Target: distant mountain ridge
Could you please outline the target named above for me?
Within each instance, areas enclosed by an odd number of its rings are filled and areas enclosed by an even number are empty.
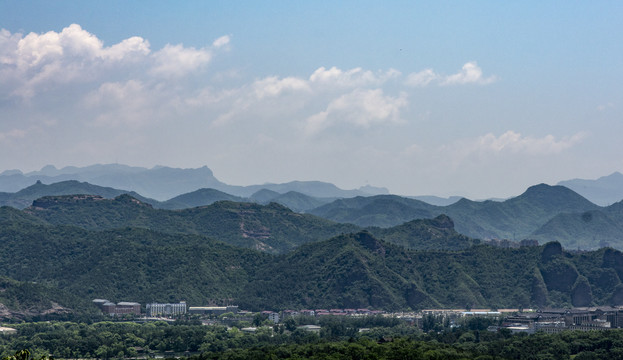
[[[610,249],[575,254],[564,251],[559,243],[513,249],[503,249],[487,246],[476,246],[456,251],[414,251],[379,239],[367,231],[345,233],[324,241],[307,243],[286,254],[273,256],[249,249],[241,249],[198,235],[164,233],[151,230],[127,227],[111,230],[88,230],[73,226],[34,222],[17,209],[0,207],[0,252],[12,255],[0,258],[0,275],[19,281],[41,284],[37,292],[44,293],[48,284],[63,292],[57,298],[65,307],[71,299],[100,297],[115,300],[174,302],[182,297],[192,306],[203,305],[208,298],[232,299],[243,308],[252,310],[271,309],[275,310],[309,308],[370,308],[392,310],[420,309],[434,307],[516,307],[623,305],[623,253]],[[434,221],[438,230],[448,229],[452,222],[442,217]],[[149,207],[126,195],[121,195],[122,204]],[[92,200],[100,204],[110,200]],[[41,303],[41,310],[49,305]]]
[[[347,197],[388,193],[387,189],[365,186],[358,190],[343,190],[332,184],[318,181],[294,181],[282,184],[271,184],[244,186],[228,185],[218,180],[207,166],[194,169],[183,169],[158,166],[150,169],[117,164],[107,164],[103,165],[93,165],[85,167],[67,167],[58,169],[50,165],[46,166],[39,171],[24,173],[18,170],[10,170],[0,173],[0,192],[16,192],[39,181],[45,184],[49,184],[69,180],[75,180],[101,186],[133,191],[149,198],[164,201],[183,194],[206,188],[218,190],[232,195],[246,198],[262,189],[266,189],[278,192],[282,194],[291,191],[295,191],[310,196],[324,198]]]
[[[98,195],[107,198],[113,198],[123,194],[128,194],[138,199],[143,202],[153,204],[159,203],[152,199],[148,199],[133,191],[128,191],[94,185],[85,182],[81,182],[74,180],[68,180],[47,185],[39,181],[34,184],[14,193],[0,193],[0,206],[9,206],[22,209],[31,205],[33,201],[41,197],[46,196],[74,195],[79,194]]]
[[[508,239],[518,241],[535,237],[543,243],[552,240],[560,241],[564,246],[574,248],[578,245],[584,249],[593,249],[599,246],[584,238],[579,242],[575,242],[570,234],[562,232],[558,237],[552,232],[549,237],[539,232],[540,228],[558,215],[583,213],[589,211],[599,211],[601,208],[566,187],[540,184],[528,188],[522,195],[499,202],[489,200],[481,202],[469,200],[464,198],[448,206],[436,206],[413,199],[409,199],[391,195],[385,195],[340,199],[309,211],[309,213],[335,221],[353,223],[363,227],[371,226],[391,227],[416,219],[424,219],[446,214],[453,220],[457,232],[477,239]],[[623,241],[610,241],[611,246],[623,249]],[[607,228],[610,233],[617,233],[617,228]],[[611,222],[623,223],[623,216]]]
[[[568,180],[559,182],[558,185],[561,185],[571,189],[588,199],[594,203],[603,206],[607,206],[623,200],[623,174],[616,172],[615,173],[601,177],[595,180],[577,179]]]

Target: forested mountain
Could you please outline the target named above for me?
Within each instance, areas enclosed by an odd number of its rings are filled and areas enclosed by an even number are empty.
[[[533,233],[555,216],[566,213],[579,213],[597,210],[601,208],[565,187],[540,184],[529,188],[521,195],[502,202],[490,201],[478,202],[464,199],[447,206],[435,206],[416,200],[393,196],[361,197],[337,200],[331,203],[309,211],[310,213],[336,221],[354,223],[361,226],[372,226],[385,227],[394,226],[410,220],[430,218],[443,214],[448,215],[454,222],[456,230],[460,233],[474,238],[487,239],[493,238],[519,240],[531,237]],[[549,240],[541,237],[542,242]],[[589,248],[595,247],[591,243]]]
[[[18,280],[52,285],[59,289],[68,291],[84,299],[107,298],[114,301],[165,302],[187,300],[193,304],[201,304],[210,299],[221,299],[233,297],[251,280],[256,269],[260,269],[271,259],[269,255],[247,249],[235,248],[202,236],[158,233],[150,230],[129,228],[109,231],[89,231],[75,227],[63,226],[37,225],[21,221],[8,222],[2,221],[0,225],[0,254],[11,254],[0,259],[1,275]]]
[[[445,215],[440,215],[433,219],[421,219],[413,220],[391,228],[381,228],[375,227],[366,229],[376,237],[380,239],[412,249],[425,250],[455,250],[466,249],[480,242],[479,241],[460,234],[455,230],[453,220]]]
[[[363,227],[371,226],[386,227],[395,226],[414,219],[432,218],[442,213],[441,207],[434,206],[419,200],[411,199],[393,195],[378,195],[369,197],[357,197],[345,199],[339,199],[332,202],[309,211],[309,213],[338,222],[356,224]]]
[[[58,317],[63,318],[67,318],[76,313],[97,315],[97,310],[92,308],[90,300],[75,295],[69,292],[50,285],[45,285],[27,281],[19,281],[11,279],[5,276],[0,276],[0,320],[5,321],[27,321],[38,320],[44,317],[49,319]]]
[[[558,243],[549,243],[545,246],[514,249],[503,249],[486,246],[477,246],[458,252],[432,251],[412,251],[376,239],[366,232],[355,234],[343,235],[324,242],[307,244],[290,253],[281,256],[257,273],[255,278],[242,293],[240,303],[248,307],[257,309],[268,306],[273,309],[292,308],[350,308],[367,307],[393,309],[480,306],[486,307],[549,306],[586,306],[590,304],[623,304],[623,286],[620,279],[623,275],[623,253],[610,249],[574,255],[564,252]]]
[[[155,209],[127,195],[123,195],[112,200],[91,196],[68,196],[46,197],[34,201],[32,207],[25,209],[24,214],[56,225],[72,225],[91,230],[113,229],[127,227],[140,227],[168,233],[181,233],[205,235],[230,244],[275,253],[290,251],[304,243],[325,240],[336,235],[362,230],[355,225],[335,223],[312,215],[298,214],[278,204],[261,205],[252,203],[218,202],[209,206],[175,211]],[[369,228],[370,232],[383,239],[413,249],[441,249],[452,250],[468,248],[475,241],[456,232],[452,220],[443,214],[434,219],[415,220],[390,228]]]
[[[267,204],[271,202],[275,202],[285,206],[296,212],[305,212],[336,200],[335,198],[323,198],[313,197],[296,191],[292,191],[282,194],[265,189],[259,191],[251,196],[252,200],[262,204]]]
[[[14,193],[0,193],[0,206],[9,206],[21,209],[25,208],[31,205],[33,201],[44,196],[72,195],[79,194],[98,195],[105,198],[113,198],[123,194],[128,194],[144,202],[157,205],[157,201],[146,198],[132,191],[121,190],[112,188],[99,186],[73,180],[69,180],[48,185],[44,184],[39,181],[32,185]]]
[[[74,196],[44,197],[33,202],[33,206],[25,210],[27,213],[54,224],[72,225],[91,230],[98,230],[131,227],[145,228],[173,234],[180,233],[205,235],[233,245],[276,253],[290,250],[304,243],[326,239],[341,233],[357,230],[356,225],[340,224],[311,215],[296,213],[276,203],[265,205],[225,201],[221,201],[208,206],[180,210],[176,211],[156,209],[127,195],[122,195],[112,200],[89,196],[84,197]]]
[[[66,167],[59,170],[50,164],[39,171],[31,172],[25,174],[18,170],[6,171],[0,174],[0,191],[9,192],[15,192],[34,184],[38,181],[48,184],[69,180],[77,180],[101,186],[122,189],[130,189],[145,196],[162,201],[187,193],[206,188],[215,189],[239,197],[248,197],[262,189],[266,189],[283,194],[291,191],[295,191],[314,197],[345,197],[373,195],[381,193],[388,193],[387,189],[368,186],[363,187],[357,190],[343,190],[332,184],[318,181],[296,181],[280,184],[269,184],[245,186],[228,185],[218,180],[207,166],[194,169],[183,169],[158,166],[150,169],[116,164],[106,164],[83,167]]]
[[[248,249],[236,248],[203,236],[157,232],[152,230],[132,228],[98,231],[69,226],[40,224],[28,217],[18,217],[15,209],[4,208],[0,220],[0,253],[11,255],[0,258],[0,274],[23,282],[35,282],[67,292],[84,299],[108,298],[114,301],[177,301],[185,299],[192,305],[202,305],[209,299],[232,299],[240,305],[254,310],[309,307],[318,308],[368,307],[390,309],[437,307],[490,306],[494,307],[586,305],[593,304],[623,304],[623,254],[612,249],[576,254],[564,252],[558,243],[515,249],[503,249],[480,245],[457,251],[414,251],[377,239],[369,232],[341,235],[329,240],[305,244],[286,254],[275,256]],[[443,228],[450,219],[437,218],[438,228]],[[215,205],[231,206],[226,202]]]
[[[164,209],[183,209],[210,205],[218,201],[226,201],[243,202],[247,200],[247,199],[228,194],[214,189],[203,188],[192,192],[180,195],[161,203],[157,204],[156,207]]]
[[[218,201],[226,200],[236,202],[253,201],[264,204],[275,201],[297,212],[307,212],[332,221],[353,224],[357,226],[331,224],[332,230],[309,235],[312,228],[315,232],[329,224],[316,219],[317,227],[299,229],[305,233],[288,230],[298,241],[265,235],[265,230],[246,232],[237,224],[230,222],[227,226],[238,226],[237,230],[228,231],[223,240],[236,245],[262,249],[273,252],[286,251],[304,242],[322,240],[334,235],[366,227],[394,227],[416,219],[429,219],[445,213],[453,220],[457,232],[473,238],[486,239],[509,239],[517,241],[528,238],[544,242],[556,240],[568,248],[591,249],[607,246],[623,249],[623,212],[621,203],[602,208],[590,202],[571,190],[561,186],[535,185],[521,195],[501,202],[491,201],[478,202],[464,199],[447,206],[435,206],[418,200],[392,195],[385,195],[340,199],[321,205],[332,199],[311,197],[294,191],[282,194],[266,189],[259,190],[249,198],[242,198],[213,189],[202,189],[162,202],[145,198],[135,193],[73,181],[67,181],[48,185],[37,183],[16,193],[0,193],[0,204],[23,208],[43,195],[90,194],[111,198],[127,193],[133,197],[156,208],[184,210],[174,215],[156,212],[152,209],[140,208],[149,215],[138,216],[131,211],[103,211],[103,218],[98,214],[78,214],[76,218],[71,218],[79,205],[74,203],[74,210],[64,209],[65,215],[54,216],[54,223],[72,224],[94,229],[127,226],[136,226],[155,229],[159,231],[174,231],[213,236],[223,236],[222,232],[207,230],[206,226],[188,225],[192,207],[204,207]],[[400,239],[389,236],[386,240],[413,247],[408,239]],[[262,224],[275,234],[281,225],[278,221],[270,226]],[[89,206],[97,205],[100,210],[105,203],[91,202]],[[48,210],[57,210],[62,204],[58,203]],[[84,220],[85,215],[95,220]],[[307,221],[314,217],[304,216]]]
[[[443,211],[454,220],[457,231],[470,237],[483,238],[503,238],[515,240],[521,240],[528,237],[548,220],[561,213],[581,212],[600,209],[599,207],[571,190],[561,186],[551,186],[543,184],[530,187],[521,195],[502,202],[491,201],[477,202],[464,199],[443,209]]]
[[[622,201],[601,209],[583,212],[569,213],[563,213],[554,217],[533,233],[530,237],[537,240],[542,241],[545,239],[558,241],[565,247],[571,249],[596,249],[602,247],[613,247],[619,249],[623,249],[623,201]]]

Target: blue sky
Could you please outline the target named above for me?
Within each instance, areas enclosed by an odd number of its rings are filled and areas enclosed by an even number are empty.
[[[137,166],[210,167],[219,179],[234,184],[312,180],[328,181],[347,189],[369,184],[388,187],[393,193],[408,195],[459,195],[477,198],[514,196],[537,182],[553,183],[570,178],[594,178],[623,170],[623,110],[623,21],[623,5],[619,2],[509,2],[317,1],[313,2],[147,1],[0,1],[0,142],[0,169],[36,170],[47,164],[61,166],[117,162]]]

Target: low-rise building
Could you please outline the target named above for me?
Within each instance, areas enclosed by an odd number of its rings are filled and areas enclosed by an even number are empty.
[[[116,304],[105,299],[96,299],[92,302],[101,309],[103,313],[112,316],[120,316],[129,314],[134,315],[140,315],[141,311],[141,307],[140,303],[132,302],[120,302]]]
[[[238,312],[238,306],[226,306],[222,307],[210,306],[205,306],[201,307],[188,307],[188,313],[192,314],[207,315],[219,315],[230,312],[234,313],[234,314]]]
[[[151,303],[146,305],[146,309],[147,315],[153,317],[157,316],[174,317],[186,314],[187,310],[186,301],[182,301],[179,303]]]

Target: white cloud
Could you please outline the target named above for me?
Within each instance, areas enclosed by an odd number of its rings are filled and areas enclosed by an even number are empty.
[[[173,45],[167,44],[164,48],[154,53],[155,65],[151,72],[152,74],[165,77],[176,76],[183,76],[189,73],[197,70],[208,63],[211,59],[211,54],[207,50],[191,48],[186,48],[181,45]]]
[[[441,85],[453,85],[470,84],[470,83],[483,85],[492,83],[497,79],[493,76],[485,78],[484,79],[482,69],[478,66],[476,62],[469,62],[464,64],[460,72],[448,76],[442,81]]]
[[[316,84],[343,87],[355,87],[371,85],[379,85],[392,78],[398,77],[401,73],[394,69],[390,69],[384,72],[373,73],[372,71],[364,70],[359,67],[344,71],[336,67],[331,67],[329,70],[324,67],[320,67],[309,77],[309,81]]]
[[[261,99],[265,97],[274,97],[279,95],[285,91],[306,91],[310,90],[309,86],[305,80],[294,77],[288,77],[281,79],[277,77],[267,77],[253,83],[252,87],[257,98]]]
[[[102,51],[101,57],[115,61],[127,60],[131,60],[141,56],[148,55],[150,52],[150,46],[148,41],[138,36],[136,36],[126,39],[119,43],[107,48],[103,48]]]
[[[402,122],[400,115],[400,109],[407,105],[406,93],[402,93],[397,97],[386,96],[381,89],[368,90],[356,89],[353,91],[343,95],[336,99],[330,102],[326,109],[309,117],[306,122],[306,132],[309,134],[314,134],[338,122],[346,122],[360,127],[367,128],[373,124],[384,123],[397,123]]]
[[[162,96],[152,89],[148,88],[141,81],[130,80],[126,82],[104,83],[95,91],[90,93],[86,98],[85,104],[87,108],[95,114],[94,125],[104,127],[109,127],[130,126],[134,127],[141,126],[147,123],[155,121],[155,117],[158,113],[159,100]]]
[[[495,76],[483,77],[482,69],[478,66],[476,62],[467,62],[458,73],[445,76],[437,73],[432,69],[426,69],[419,72],[409,74],[405,81],[405,85],[415,87],[423,87],[435,82],[440,85],[454,85],[475,84],[484,85],[492,83],[498,79]]]
[[[158,51],[152,52],[148,41],[138,36],[131,37],[110,46],[105,46],[99,38],[85,30],[79,24],[72,24],[58,32],[50,31],[42,34],[32,33],[25,35],[17,33],[13,34],[5,29],[0,30],[0,77],[4,80],[0,84],[0,96],[18,96],[24,98],[31,98],[37,94],[53,90],[63,84],[95,82],[95,86],[111,79],[129,80],[128,74],[145,79],[152,75],[168,78],[185,76],[202,69],[214,57],[211,49],[197,49],[180,45],[167,45]],[[226,47],[231,40],[227,35],[214,40],[213,49]]]
[[[215,48],[220,48],[229,44],[231,40],[231,38],[229,35],[225,35],[218,38],[213,42],[212,46]]]
[[[409,74],[406,79],[405,84],[409,86],[422,87],[426,86],[433,81],[438,79],[440,77],[431,69],[426,69],[419,72]]]

